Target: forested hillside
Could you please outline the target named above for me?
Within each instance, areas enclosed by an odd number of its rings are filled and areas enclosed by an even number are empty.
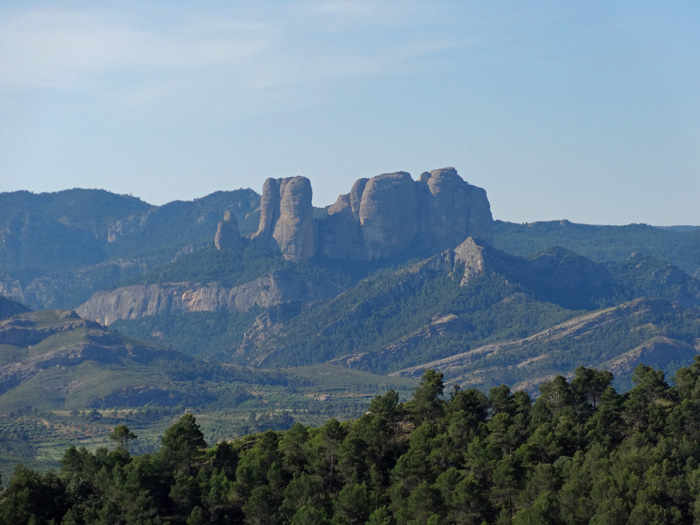
[[[394,390],[374,397],[365,416],[342,423],[332,418],[318,429],[296,424],[284,432],[268,431],[208,448],[194,415],[186,414],[163,433],[159,451],[152,455],[132,456],[128,448],[139,438],[123,424],[109,434],[114,446],[90,451],[72,446],[65,451],[60,472],[38,473],[19,465],[0,497],[0,519],[5,523],[199,524],[212,523],[291,524],[534,524],[641,523],[692,524],[700,518],[700,357],[690,367],[678,370],[670,387],[662,373],[642,365],[635,368],[633,389],[622,396],[611,387],[612,373],[579,367],[570,382],[560,375],[541,385],[535,402],[524,391],[514,392],[504,385],[491,389],[487,395],[472,389],[454,389],[445,394],[441,373],[427,370],[410,401],[402,403]]]
[[[700,227],[693,226],[664,228],[643,224],[632,224],[621,226],[590,225],[573,223],[567,220],[518,224],[502,221],[494,221],[494,246],[511,253],[524,256],[531,256],[551,246],[561,246],[597,261],[610,261],[627,259],[635,251],[670,262],[681,268],[690,275],[696,275],[700,268]]]
[[[153,267],[170,261],[180,253],[186,253],[211,243],[219,220],[227,210],[235,216],[244,235],[256,229],[258,219],[259,195],[251,190],[222,191],[188,202],[176,201],[155,207],[132,196],[115,194],[100,190],[73,189],[52,193],[33,194],[25,191],[0,194],[0,291],[34,308],[74,308],[97,290],[111,287],[122,280],[131,279]]]

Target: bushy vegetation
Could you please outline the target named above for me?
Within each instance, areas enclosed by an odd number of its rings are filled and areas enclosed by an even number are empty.
[[[217,357],[221,359],[230,359],[245,333],[262,309],[252,308],[246,312],[232,315],[219,312],[194,312],[186,314],[170,314],[145,317],[135,320],[115,321],[110,328],[134,338],[145,340],[151,339],[164,343],[184,354],[201,358]]]
[[[691,524],[700,519],[700,361],[698,357],[692,366],[678,370],[671,387],[661,372],[640,364],[634,372],[635,388],[622,396],[611,387],[612,373],[580,367],[570,382],[560,375],[541,385],[539,397],[534,401],[524,392],[513,392],[505,385],[493,388],[488,395],[472,389],[454,389],[445,396],[442,374],[428,369],[410,401],[402,403],[394,390],[373,399],[365,416],[342,423],[333,418],[317,429],[297,423],[285,431],[267,431],[208,448],[195,417],[187,413],[163,433],[157,453],[133,456],[128,451],[136,436],[126,427],[118,425],[110,435],[115,448],[91,451],[70,446],[63,456],[61,472],[39,473],[19,465],[0,498],[0,520],[6,523],[198,524],[203,523],[296,524],[525,524],[650,523]]]
[[[373,276],[325,304],[304,311],[288,324],[283,334],[271,340],[270,346],[282,346],[286,351],[271,355],[269,362],[276,365],[293,366],[321,362],[353,353],[377,351],[406,335],[427,325],[434,319],[449,314],[459,315],[468,328],[454,337],[434,338],[408,350],[394,354],[377,356],[377,360],[365,367],[375,372],[391,371],[462,352],[479,345],[500,339],[526,336],[571,317],[576,313],[551,303],[539,302],[525,296],[523,288],[494,273],[476,277],[465,287],[459,287],[459,277],[440,273],[417,284],[399,274]]]

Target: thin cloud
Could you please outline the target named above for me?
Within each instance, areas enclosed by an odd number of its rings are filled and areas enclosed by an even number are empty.
[[[428,4],[424,2],[398,1],[394,0],[372,1],[324,0],[308,4],[308,13],[322,17],[327,23],[339,22],[343,23],[382,26],[423,25],[426,21],[442,11],[438,4]]]
[[[354,17],[372,14],[375,10],[376,3],[363,2],[341,1],[325,1],[312,6],[312,11],[319,13]]]
[[[67,11],[44,9],[17,13],[6,17],[0,24],[0,86],[13,89],[34,88],[71,88],[95,76],[144,69],[178,70],[183,71],[230,65],[253,58],[270,45],[260,25],[229,21],[180,20],[176,26],[144,28],[133,20],[120,19],[112,13]]]
[[[303,103],[291,95],[301,86],[316,90],[331,87],[335,81],[402,75],[420,69],[426,73],[440,66],[440,59],[465,46],[465,39],[436,34],[424,18],[416,16],[417,7],[410,2],[358,2],[324,1],[312,3],[302,2],[265,12],[227,9],[216,16],[196,10],[158,8],[148,11],[121,11],[117,8],[78,10],[50,8],[8,11],[0,21],[0,91],[22,93],[35,89],[66,91],[80,94],[84,106],[92,96],[101,107],[119,105],[127,109],[141,108],[159,100],[181,106],[203,97],[223,111],[256,112],[271,105]]]

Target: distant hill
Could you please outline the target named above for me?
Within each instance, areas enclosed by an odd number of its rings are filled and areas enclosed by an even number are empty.
[[[236,217],[243,235],[256,231],[258,221],[259,195],[251,190],[220,192],[189,202],[176,201],[162,206],[153,206],[131,196],[117,195],[101,190],[75,190],[37,194],[26,192],[0,193],[0,291],[36,308],[74,308],[98,290],[111,287],[123,280],[133,278],[184,253],[212,244],[216,226],[228,209]]]
[[[29,310],[28,308],[15,301],[11,300],[0,295],[0,320],[10,317],[17,314],[28,312]]]
[[[653,256],[676,265],[690,275],[700,276],[700,227],[683,226],[679,227],[657,227],[644,224],[632,224],[624,226],[602,226],[579,224],[564,220],[518,224],[495,220],[493,230],[493,242],[494,246],[509,253],[529,257],[549,247],[560,246],[596,261],[613,261],[625,259],[635,252],[640,252],[649,256]]]
[[[74,312],[63,310],[48,310],[22,314],[0,321],[0,394],[0,404],[6,411],[26,408],[63,408],[70,409],[124,403],[134,406],[144,405],[159,397],[172,399],[193,396],[191,389],[179,385],[173,387],[173,380],[161,366],[154,367],[155,362],[191,360],[171,350],[149,343],[138,342],[107,331],[96,323],[79,318]]]

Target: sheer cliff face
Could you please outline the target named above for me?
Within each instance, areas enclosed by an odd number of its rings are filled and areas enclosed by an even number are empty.
[[[456,246],[469,236],[480,238],[490,242],[492,219],[489,203],[484,190],[466,183],[457,173],[454,168],[446,168],[422,174],[418,182],[422,212],[420,230],[422,237],[421,244],[433,249],[440,250]]]
[[[402,172],[380,175],[371,179],[361,179],[353,187],[349,194],[340,196],[334,205],[329,208],[322,241],[324,255],[330,258],[364,259],[369,260],[392,256],[410,248],[438,251],[454,247],[470,235],[490,242],[492,221],[489,202],[483,189],[470,185],[459,176],[453,167],[423,173],[418,181],[413,181],[408,173]]]
[[[118,320],[138,319],[142,317],[165,314],[196,312],[225,312],[229,314],[246,311],[255,306],[266,308],[290,301],[310,302],[332,298],[343,290],[335,283],[322,279],[310,281],[302,274],[288,270],[277,270],[242,285],[231,287],[224,287],[216,283],[202,284],[187,282],[129,286],[110,291],[99,291],[75,310],[83,318],[97,321],[106,326]]]
[[[327,218],[319,223],[320,230],[313,218],[311,183],[306,178],[268,179],[264,185],[261,206],[260,228],[254,238],[262,245],[278,248],[286,259],[296,261],[308,260],[319,252],[332,259],[371,260],[390,257],[410,249],[438,251],[454,247],[470,235],[490,242],[492,220],[489,203],[484,190],[466,183],[453,167],[422,174],[417,182],[407,172],[399,172],[379,175],[370,179],[360,179],[353,186],[349,194],[339,196],[336,202],[329,208]]]
[[[360,201],[359,220],[364,241],[366,258],[371,259],[378,259],[391,256],[404,250],[415,236],[417,229],[418,197],[414,181],[408,173],[403,172],[385,174],[374,177],[367,182]]]
[[[313,218],[312,195],[311,185],[308,179],[304,177],[295,177],[282,179],[268,179],[264,184],[261,202],[261,213],[259,230],[254,238],[263,245],[279,248],[282,254],[286,259],[294,261],[302,261],[315,256],[318,239],[317,229]]]

